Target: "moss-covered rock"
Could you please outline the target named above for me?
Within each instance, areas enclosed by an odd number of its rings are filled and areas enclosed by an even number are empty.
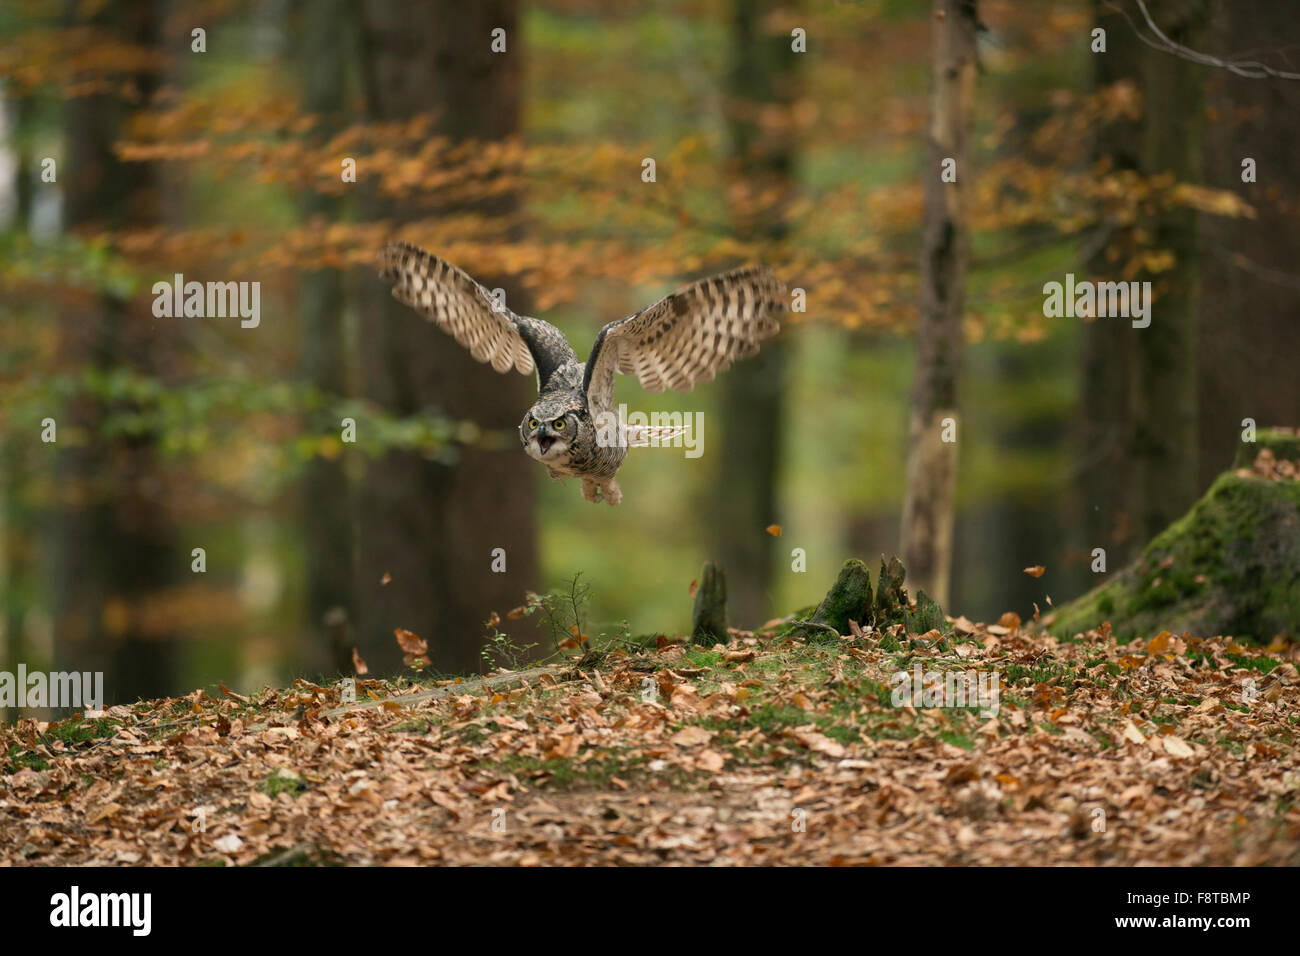
[[[1228,635],[1264,642],[1279,634],[1300,635],[1300,482],[1271,480],[1234,471],[1221,476],[1187,514],[1154,538],[1138,560],[1098,587],[1059,609],[1049,631],[1064,638],[1109,621],[1118,638],[1147,637],[1164,630],[1198,636]]]

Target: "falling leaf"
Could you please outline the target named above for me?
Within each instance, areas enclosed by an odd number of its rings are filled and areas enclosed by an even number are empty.
[[[1022,622],[1018,614],[1008,611],[1001,615],[998,622],[998,625],[1013,631],[1020,627]]]
[[[403,663],[407,666],[422,669],[430,663],[427,653],[427,643],[417,635],[405,629],[397,628],[394,632],[399,646],[404,653]]]
[[[1045,572],[1045,567],[1041,565],[1034,565],[1036,566],[1027,567],[1023,569],[1025,573],[1035,578],[1041,577]]]
[[[381,586],[386,586],[391,583],[392,577],[390,573],[386,572],[382,576],[380,580]]]
[[[765,529],[771,536],[780,537],[782,533],[782,526],[778,524],[771,524]]]
[[[352,660],[355,673],[359,676],[368,674],[368,666],[364,660],[360,655],[356,647],[352,648]]]
[[[402,651],[409,654],[424,654],[427,650],[427,643],[413,632],[398,627],[394,631],[398,644]]]
[[[689,598],[693,600],[695,598],[698,588],[698,579],[696,579],[691,581],[689,588]]]

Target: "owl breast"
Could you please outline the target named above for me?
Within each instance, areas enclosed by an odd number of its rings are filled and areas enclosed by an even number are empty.
[[[616,440],[612,440],[612,429],[599,430],[585,409],[578,414],[578,429],[568,449],[567,455],[554,462],[547,462],[548,468],[554,473],[564,476],[599,478],[613,478],[626,456],[627,448],[619,446]]]

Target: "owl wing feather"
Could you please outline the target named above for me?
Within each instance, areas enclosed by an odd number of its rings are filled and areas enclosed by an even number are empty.
[[[486,289],[458,267],[410,243],[393,241],[385,246],[380,257],[380,275],[391,283],[394,298],[418,311],[466,348],[477,361],[491,364],[494,370],[503,373],[513,370],[523,374],[536,370],[539,393],[554,371],[566,362],[576,360],[576,355],[560,330],[546,322],[517,314],[503,307],[495,307],[491,296]]]
[[[689,392],[697,382],[708,382],[738,359],[756,354],[762,341],[780,330],[776,315],[784,309],[784,285],[765,268],[747,267],[716,275],[690,284],[634,315],[609,323],[599,331],[586,365],[583,386],[590,409],[607,410],[613,407],[614,372],[636,376],[647,391],[658,393],[668,388]]]

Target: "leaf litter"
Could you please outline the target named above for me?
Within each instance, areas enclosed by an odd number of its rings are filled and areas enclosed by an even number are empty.
[[[1297,865],[1300,861],[1300,765],[1297,761],[1296,644],[1285,640],[1251,650],[1226,637],[1160,636],[1121,644],[1106,626],[1065,642],[1007,615],[993,626],[956,618],[946,636],[861,633],[818,644],[733,630],[727,644],[703,649],[665,640],[639,654],[617,649],[592,666],[516,672],[479,682],[356,679],[356,706],[342,700],[342,686],[305,682],[244,697],[223,686],[52,724],[25,719],[0,731],[0,859],[15,865],[446,864],[450,865],[743,864]],[[918,666],[933,671],[994,671],[1001,686],[999,712],[892,704],[895,676]],[[402,647],[419,666],[428,652],[414,635],[401,634]]]

